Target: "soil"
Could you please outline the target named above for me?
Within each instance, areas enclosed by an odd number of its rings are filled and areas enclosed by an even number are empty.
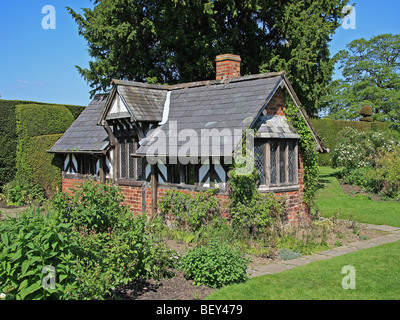
[[[341,186],[344,193],[349,195],[353,197],[359,195],[363,195],[372,199],[375,201],[383,201],[380,196],[372,193],[369,193],[364,190],[360,187],[352,185],[344,184],[341,185]]]
[[[211,294],[215,289],[204,286],[197,286],[193,285],[191,280],[187,280],[184,276],[184,272],[180,271],[172,270],[175,276],[168,279],[154,280],[138,280],[133,282],[128,285],[118,289],[118,294],[120,298],[130,300],[201,300]],[[338,220],[334,222],[332,232],[328,232],[327,242],[331,247],[337,246],[337,240],[343,245],[353,242],[360,241],[360,236],[370,239],[388,234],[385,232],[365,227],[361,224],[356,223],[358,234],[353,233],[353,227],[350,222],[342,220]],[[259,265],[264,265],[276,262],[281,260],[276,250],[275,254],[265,257],[254,255],[247,255],[245,256],[252,259],[249,268],[253,268]],[[193,246],[180,241],[166,239],[166,243],[168,247],[181,253],[185,252]],[[305,229],[297,233],[298,237],[302,237],[308,232],[312,231]],[[329,219],[320,219],[323,221]]]

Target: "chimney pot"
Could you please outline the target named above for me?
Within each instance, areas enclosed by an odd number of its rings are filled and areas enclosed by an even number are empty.
[[[240,69],[241,59],[239,55],[227,54],[217,55],[215,62],[216,60],[216,80],[229,80],[233,78],[239,77],[241,76],[240,71]]]

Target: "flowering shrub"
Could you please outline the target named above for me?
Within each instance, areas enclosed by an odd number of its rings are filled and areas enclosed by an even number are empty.
[[[393,150],[395,146],[399,146],[400,143],[388,133],[378,132],[373,132],[369,131],[365,132],[360,131],[348,127],[341,131],[337,136],[342,137],[340,142],[335,149],[333,153],[332,159],[334,167],[343,167],[345,174],[350,173],[353,169],[370,167],[375,165],[374,161],[375,157],[374,156],[379,148],[383,150],[389,151]]]
[[[398,164],[400,160],[400,144],[397,133],[391,132],[363,132],[350,128],[346,128],[338,134],[343,138],[334,151],[332,159],[335,167],[341,167],[342,171],[340,175],[344,182],[348,184],[358,185],[372,192],[381,193],[391,197],[398,197],[400,176],[400,169]]]

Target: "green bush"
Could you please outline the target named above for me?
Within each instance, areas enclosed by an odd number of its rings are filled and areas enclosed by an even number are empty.
[[[231,284],[243,282],[247,280],[247,276],[246,272],[249,261],[238,251],[231,248],[225,244],[221,244],[213,239],[208,247],[204,246],[189,250],[183,259],[183,269],[187,278],[193,280],[195,285],[206,285],[215,288]]]
[[[51,135],[39,136],[30,138],[27,148],[27,165],[32,168],[32,182],[41,188],[44,189],[46,196],[51,198],[54,193],[61,190],[62,184],[61,172],[63,164],[63,161],[61,156],[53,154],[47,152],[62,135],[60,134]]]
[[[215,217],[219,216],[219,199],[214,195],[219,191],[215,189],[211,189],[204,192],[199,192],[194,195],[173,190],[167,190],[163,196],[160,199],[158,203],[161,213],[165,218],[173,219],[177,227],[193,231],[198,231],[202,225],[206,224],[213,220]]]
[[[74,119],[70,111],[66,107],[58,105],[48,105],[44,106],[40,105],[18,105],[16,108],[17,133],[18,137],[17,144],[16,158],[17,178],[24,180],[33,181],[33,174],[36,170],[36,168],[32,168],[27,162],[28,154],[27,152],[31,137],[56,134],[63,134],[70,126],[73,123]]]
[[[16,158],[18,140],[16,118],[16,105],[40,105],[44,112],[47,107],[52,105],[48,104],[28,101],[10,100],[0,100],[0,114],[2,115],[0,118],[0,186],[11,181],[15,178],[16,172]],[[77,106],[66,106],[75,120],[86,107]],[[26,121],[30,121],[31,117],[27,116]],[[64,133],[63,132],[51,132],[54,133]],[[46,128],[49,124],[45,124]],[[49,132],[44,134],[50,134]]]
[[[150,233],[146,216],[133,216],[121,205],[120,190],[108,185],[102,187],[88,181],[81,191],[72,195],[60,194],[53,198],[52,212],[45,214],[39,210],[30,210],[19,218],[9,219],[0,223],[0,293],[5,293],[7,299],[105,299],[114,297],[116,287],[121,286],[141,277],[158,279],[170,274],[169,269],[177,268],[181,260],[179,254],[166,248],[165,244]],[[56,273],[55,289],[45,290],[41,284],[45,276],[42,272],[44,266],[53,266]],[[97,198],[104,198],[103,202]]]
[[[22,181],[14,180],[3,186],[2,190],[4,198],[8,205],[21,206],[28,204],[35,203],[39,204],[45,200],[45,194],[42,188],[27,181]]]
[[[375,121],[373,122],[349,121],[340,120],[324,119],[311,119],[312,123],[323,142],[325,146],[331,150],[331,152],[327,154],[318,154],[319,162],[320,166],[332,166],[332,151],[336,148],[339,141],[338,138],[338,132],[342,131],[344,128],[349,127],[356,130],[365,132],[368,131],[376,132],[379,131],[383,132],[390,131],[390,127],[388,123]]]
[[[33,299],[67,299],[77,285],[76,280],[76,271],[74,267],[76,263],[75,251],[77,244],[70,239],[71,225],[59,222],[57,215],[50,214],[45,215],[37,209],[32,208],[17,218],[10,218],[0,224],[1,239],[0,244],[0,293],[6,293],[6,299],[16,299],[20,300]],[[42,282],[48,273],[43,268],[49,266],[55,267],[56,275],[55,288],[47,290],[43,288]]]
[[[61,192],[55,195],[52,203],[55,210],[60,213],[62,218],[66,221],[73,224],[76,230],[82,227],[93,230],[97,233],[107,232],[109,228],[114,229],[119,228],[128,221],[131,214],[128,208],[122,204],[124,198],[120,189],[110,184],[102,184],[89,180],[83,182],[80,187],[72,190],[71,194]]]
[[[252,237],[258,236],[264,233],[272,226],[281,221],[285,214],[285,202],[283,198],[275,198],[274,194],[269,193],[265,195],[258,193],[247,203],[239,203],[231,209],[231,217],[232,225],[235,229],[247,231],[249,235],[254,236]]]

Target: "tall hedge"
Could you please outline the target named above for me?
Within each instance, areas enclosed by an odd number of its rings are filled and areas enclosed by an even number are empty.
[[[15,178],[17,170],[16,165],[17,160],[16,159],[18,140],[16,118],[16,105],[39,105],[43,108],[47,108],[47,106],[55,106],[50,104],[37,102],[17,100],[0,100],[0,173],[0,186],[9,182]],[[75,120],[86,107],[80,106],[71,106],[67,105],[66,107],[72,115]],[[59,134],[64,132],[55,132]]]
[[[55,134],[61,134],[65,132],[73,122],[74,118],[69,109],[63,106],[55,105],[44,105],[33,104],[29,105],[20,105],[16,106],[16,110],[17,142],[16,160],[17,176],[19,180],[35,181],[33,179],[36,168],[29,165],[27,161],[29,143],[32,137]]]
[[[47,152],[63,134],[55,134],[53,135],[47,135],[32,137],[29,140],[26,150],[26,162],[32,169],[32,177],[33,181],[44,189],[47,196],[52,196],[56,190],[61,190],[61,173],[63,161],[59,155],[51,154]]]
[[[323,119],[311,119],[311,121],[322,140],[325,146],[331,150],[331,153],[327,154],[319,154],[319,166],[331,166],[332,162],[331,157],[332,157],[332,153],[340,139],[338,135],[339,132],[346,127],[350,127],[362,131],[385,131],[390,130],[389,124],[384,122],[372,122],[350,121],[341,120]]]

